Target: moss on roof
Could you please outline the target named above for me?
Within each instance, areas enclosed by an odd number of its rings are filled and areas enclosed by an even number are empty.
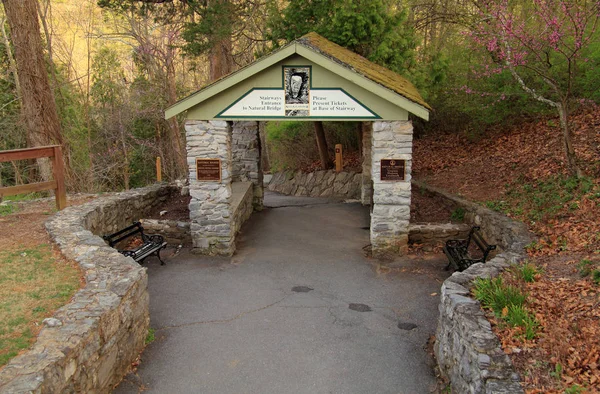
[[[311,32],[296,40],[296,42],[313,50],[318,52],[327,57],[363,76],[391,90],[413,102],[421,105],[430,110],[432,109],[423,99],[413,84],[398,74],[382,66],[378,65],[355,53],[322,37],[316,33]]]

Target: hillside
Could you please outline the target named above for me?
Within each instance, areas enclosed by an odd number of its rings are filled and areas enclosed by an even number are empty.
[[[600,287],[600,106],[590,106],[572,117],[575,148],[586,176],[580,180],[567,176],[557,117],[525,123],[508,130],[491,130],[476,141],[457,135],[431,135],[415,140],[414,153],[414,170],[416,178],[478,202],[526,223],[539,239],[528,247],[529,260],[537,269],[536,282],[524,284],[524,291],[529,294],[530,307],[539,324],[536,338],[529,340],[491,315],[490,320],[521,375],[528,393],[571,392],[600,392],[599,347]],[[509,274],[504,277],[508,283],[512,280]]]

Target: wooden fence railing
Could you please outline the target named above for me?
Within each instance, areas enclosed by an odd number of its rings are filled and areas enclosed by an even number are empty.
[[[25,193],[29,193],[47,190],[55,190],[56,204],[58,210],[63,210],[66,206],[66,190],[64,180],[64,167],[62,157],[61,146],[45,146],[41,147],[4,151],[0,151],[0,162],[34,159],[47,157],[52,159],[53,167],[53,175],[54,179],[50,181],[7,187],[0,187],[0,197]]]

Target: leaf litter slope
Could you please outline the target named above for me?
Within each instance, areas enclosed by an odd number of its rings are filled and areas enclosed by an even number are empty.
[[[589,106],[572,117],[575,148],[586,176],[583,180],[568,178],[558,118],[527,122],[506,130],[499,128],[489,131],[476,141],[460,135],[429,135],[415,141],[414,154],[414,171],[417,178],[497,210],[525,223],[540,239],[528,247],[529,260],[542,269],[535,282],[520,284],[528,294],[529,307],[540,323],[538,337],[528,341],[514,330],[491,318],[496,332],[521,375],[525,387],[528,393],[577,392],[600,392],[600,284],[600,199],[600,106]],[[585,273],[582,269],[583,261],[588,267]]]

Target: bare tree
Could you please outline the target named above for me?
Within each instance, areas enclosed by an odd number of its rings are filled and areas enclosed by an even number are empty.
[[[53,94],[49,82],[45,62],[38,18],[37,0],[3,0],[4,6],[12,40],[15,50],[15,57],[21,89],[22,115],[27,132],[27,141],[29,146],[39,146],[63,143],[60,124]],[[51,167],[47,160],[38,161],[42,178],[46,180],[51,179]]]

